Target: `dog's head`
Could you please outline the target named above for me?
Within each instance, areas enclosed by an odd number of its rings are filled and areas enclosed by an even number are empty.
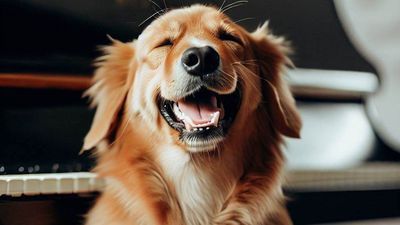
[[[265,124],[287,136],[298,137],[301,123],[293,98],[282,78],[282,71],[290,61],[286,55],[288,50],[282,39],[272,36],[265,24],[252,33],[247,32],[215,8],[196,5],[191,7],[173,10],[153,21],[134,42],[126,44],[117,41],[111,46],[106,48],[107,54],[100,59],[94,85],[88,92],[92,97],[97,110],[91,129],[85,139],[84,149],[89,149],[97,145],[101,140],[110,139],[110,132],[124,125],[119,125],[118,120],[123,116],[136,118],[126,120],[144,123],[150,132],[155,133],[190,152],[210,151],[217,148],[233,133],[244,132],[254,119],[256,110],[266,111]]]

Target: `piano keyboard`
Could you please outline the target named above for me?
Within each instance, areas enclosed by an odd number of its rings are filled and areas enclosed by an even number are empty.
[[[400,164],[396,163],[366,163],[357,167],[340,170],[328,171],[330,170],[311,170],[307,171],[289,170],[286,179],[287,183],[284,184],[284,189],[288,191],[299,191],[303,192],[322,191],[336,191],[351,190],[355,191],[372,190],[400,189]],[[84,193],[98,191],[103,191],[105,184],[104,179],[99,178],[95,173],[85,172],[74,172],[70,173],[27,174],[5,175],[0,175],[0,196],[4,195],[17,197],[23,195],[58,194],[63,194]]]
[[[104,187],[104,180],[97,177],[96,174],[88,172],[78,172],[74,173],[60,173],[38,174],[9,175],[0,175],[0,196],[4,195],[17,197],[23,195],[55,194],[64,194],[81,193],[97,191],[101,191]]]

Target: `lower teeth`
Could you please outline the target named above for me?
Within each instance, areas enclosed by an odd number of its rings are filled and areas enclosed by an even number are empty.
[[[208,130],[211,128],[209,127],[205,127],[203,128],[194,128],[190,131],[199,131]]]

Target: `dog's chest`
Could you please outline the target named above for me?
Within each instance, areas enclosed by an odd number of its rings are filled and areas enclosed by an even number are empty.
[[[206,168],[203,162],[202,164],[193,160],[188,154],[176,149],[166,149],[161,155],[160,160],[167,179],[171,182],[175,189],[177,201],[179,204],[183,214],[182,216],[185,221],[185,224],[190,225],[211,224],[212,219],[221,208],[228,193],[232,185],[227,185],[226,178],[218,178],[219,173],[213,173],[209,171],[210,167]]]

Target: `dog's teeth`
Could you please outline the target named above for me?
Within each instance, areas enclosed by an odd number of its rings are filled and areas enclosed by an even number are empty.
[[[173,108],[174,113],[179,120],[183,120],[185,117],[184,113],[180,111],[180,110],[176,103],[174,103]]]
[[[193,128],[191,124],[189,123],[184,122],[186,130],[191,131],[192,131],[192,127]]]
[[[213,114],[213,118],[211,120],[212,124],[216,127],[218,126],[219,116],[220,118],[220,112],[218,111]]]
[[[206,130],[209,130],[210,128],[211,127],[206,127]]]
[[[200,131],[204,130],[202,129],[204,128],[199,128]]]

